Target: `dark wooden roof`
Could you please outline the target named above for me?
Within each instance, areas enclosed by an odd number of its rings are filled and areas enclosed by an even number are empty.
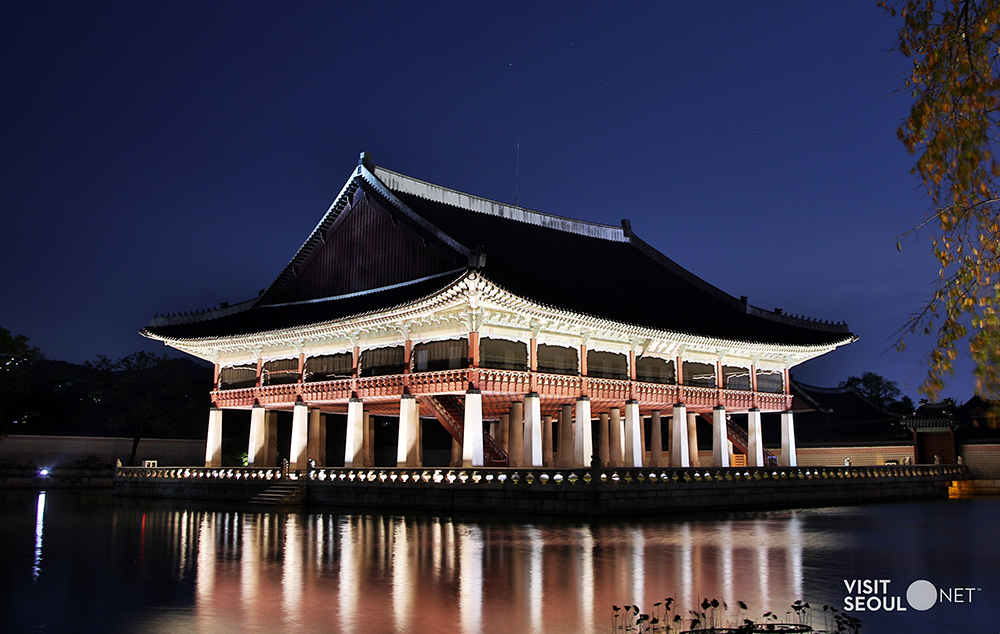
[[[793,380],[791,386],[795,416],[795,430],[797,446],[803,447],[903,445],[912,444],[912,433],[900,423],[901,416],[883,409],[873,403],[852,387],[824,388],[806,385]],[[764,427],[765,443],[769,445],[780,445],[780,428],[777,422],[777,415],[765,415],[776,420]]]
[[[189,338],[246,334],[337,319],[413,301],[437,291],[453,280],[439,277],[412,285],[407,282],[476,267],[485,277],[518,296],[553,307],[643,327],[732,340],[789,345],[828,345],[853,339],[848,326],[798,318],[757,309],[697,278],[635,236],[626,222],[621,228],[571,220],[523,210],[524,214],[545,222],[525,221],[483,211],[481,207],[501,204],[448,190],[452,200],[473,200],[467,207],[435,200],[419,187],[407,188],[406,182],[434,187],[381,169],[395,185],[386,185],[367,164],[360,166],[307,241],[284,270],[252,307],[236,314],[218,315],[210,312],[196,320],[156,319],[145,332],[166,337]],[[363,290],[391,286],[396,289],[354,296]],[[306,303],[346,295],[352,297]]]

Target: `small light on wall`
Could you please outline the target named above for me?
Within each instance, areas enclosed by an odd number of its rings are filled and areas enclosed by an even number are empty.
[[[49,470],[46,468],[42,468],[44,469],[39,470],[38,475],[42,477],[47,477],[49,474]]]

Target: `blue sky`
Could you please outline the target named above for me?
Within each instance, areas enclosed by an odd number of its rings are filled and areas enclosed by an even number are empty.
[[[364,150],[389,169],[493,199],[547,212],[613,224],[628,217],[639,236],[691,271],[735,296],[747,295],[753,305],[848,323],[861,340],[793,371],[801,381],[828,386],[868,370],[880,372],[915,397],[931,340],[913,337],[905,353],[890,351],[894,334],[929,296],[937,270],[926,234],[896,250],[896,236],[924,218],[930,205],[894,132],[909,108],[909,96],[899,91],[909,63],[891,49],[898,24],[872,2],[672,3],[447,3],[212,2],[9,4],[0,9],[4,131],[0,197],[4,217],[0,325],[26,335],[50,358],[78,361],[164,348],[136,334],[154,313],[200,309],[253,297],[280,272],[335,197]],[[972,394],[971,366],[963,361],[944,394],[963,401]],[[595,287],[611,301],[643,301]]]

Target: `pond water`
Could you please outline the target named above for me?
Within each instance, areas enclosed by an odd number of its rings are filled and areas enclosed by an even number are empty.
[[[663,615],[663,598],[675,599],[668,617],[699,607],[703,599],[725,601],[714,613],[717,624],[772,612],[782,621],[794,620],[788,606],[800,599],[810,603],[809,618],[816,629],[825,627],[823,604],[844,608],[846,596],[862,604],[862,632],[1000,631],[1000,550],[997,546],[1000,497],[770,512],[682,516],[649,522],[635,516],[600,522],[383,515],[314,509],[286,512],[232,505],[111,498],[110,492],[0,490],[0,632],[286,633],[307,632],[410,632],[590,634],[611,632],[614,606],[633,605]],[[927,610],[914,609],[929,596],[936,602]]]

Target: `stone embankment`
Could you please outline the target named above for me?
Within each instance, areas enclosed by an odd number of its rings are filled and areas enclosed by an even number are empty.
[[[437,469],[375,468],[355,469],[317,468],[306,471],[283,472],[279,469],[227,468],[119,469],[114,481],[115,495],[247,501],[276,482],[287,479],[306,483],[306,504],[385,510],[445,512],[485,512],[592,517],[666,513],[681,511],[708,511],[838,505],[947,497],[953,482],[963,479],[965,471],[961,466],[921,466],[688,469],[562,469]]]

